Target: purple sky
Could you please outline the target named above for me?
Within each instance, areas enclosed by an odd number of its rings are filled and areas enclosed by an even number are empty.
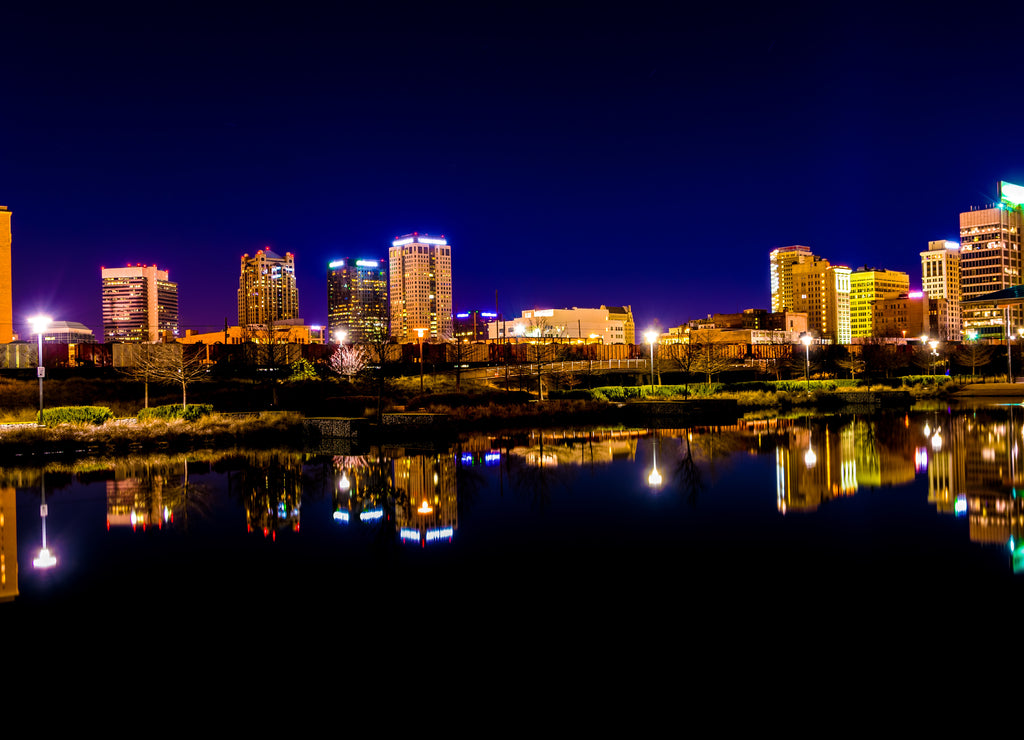
[[[236,322],[239,256],[264,246],[295,253],[303,318],[313,324],[326,322],[326,264],[339,256],[383,258],[392,237],[409,232],[444,234],[452,244],[454,309],[494,308],[515,316],[524,308],[631,304],[640,329],[655,322],[666,328],[705,314],[768,306],[768,252],[778,245],[805,244],[835,263],[909,271],[913,288],[920,285],[919,253],[930,239],[956,238],[959,212],[992,200],[998,179],[1024,183],[1024,101],[1014,90],[1024,56],[1005,29],[1024,19],[1024,12],[945,12],[935,4],[884,10],[823,4],[684,11],[681,4],[603,7],[587,3],[484,6],[374,4],[374,9],[311,10],[297,4],[239,14],[177,4],[109,14],[94,6],[16,5],[4,10],[4,42],[0,46],[0,202],[14,210],[14,322],[41,309],[60,319],[84,321],[100,336],[100,267],[155,262],[179,283],[182,328],[209,329]]]

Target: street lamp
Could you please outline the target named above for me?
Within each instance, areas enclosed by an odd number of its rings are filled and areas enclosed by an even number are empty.
[[[653,488],[660,486],[663,480],[657,468],[657,458],[656,453],[658,441],[657,436],[657,430],[654,430],[654,438],[652,442],[652,451],[653,459],[652,470],[648,477],[648,484]]]
[[[343,345],[347,336],[347,331],[340,329],[334,331],[334,335],[337,345]]]
[[[43,569],[54,567],[57,562],[56,557],[52,554],[47,545],[46,532],[46,520],[48,513],[48,508],[45,499],[45,471],[42,475],[41,486],[41,495],[40,514],[42,526],[42,539],[41,548],[37,557],[33,558],[33,565],[37,568]]]
[[[938,358],[937,347],[940,341],[936,340],[931,340],[927,343],[931,348],[931,358],[932,356],[931,365],[931,375],[935,374],[934,370],[935,366],[935,358]]]
[[[644,336],[646,340],[650,345],[651,359],[651,392],[653,396],[654,390],[655,379],[654,370],[654,344],[656,343],[658,336],[658,332],[652,330],[646,332]]]
[[[814,339],[810,335],[805,333],[799,340],[804,344],[806,352],[805,377],[806,387],[808,395],[810,390],[809,385],[809,348]]]
[[[38,424],[43,425],[43,380],[45,376],[45,367],[43,363],[43,334],[53,320],[49,316],[41,315],[37,315],[29,318],[29,321],[32,327],[32,332],[38,335],[37,375],[39,382],[39,417]]]
[[[422,340],[425,332],[428,331],[424,328],[415,329],[418,335],[419,351],[420,377],[420,393],[423,394],[424,390],[423,358]]]

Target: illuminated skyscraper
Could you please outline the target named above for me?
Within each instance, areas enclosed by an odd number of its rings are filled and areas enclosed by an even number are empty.
[[[299,297],[296,280],[293,254],[288,252],[282,257],[273,252],[268,247],[257,251],[253,258],[246,254],[241,256],[241,270],[238,293],[238,321],[240,326],[264,326],[283,319],[299,319]]]
[[[1021,284],[1021,233],[1024,220],[1021,209],[1024,202],[1024,188],[1005,182],[999,182],[999,203],[960,214],[960,255],[961,301],[966,303],[981,296]],[[964,332],[976,332],[981,338],[1003,338],[1005,310],[994,305],[974,304],[961,311]],[[1011,334],[1024,323],[1024,315],[1019,304],[1009,308]]]
[[[453,334],[451,262],[450,247],[445,239],[431,237],[415,233],[394,239],[389,255],[391,332],[400,343],[417,340],[417,328],[425,329],[424,338],[448,338]]]
[[[13,338],[12,278],[11,261],[12,234],[11,229],[11,211],[5,206],[0,206],[0,343],[10,343]]]
[[[378,335],[386,329],[388,318],[388,274],[386,261],[346,258],[329,262],[327,277],[328,299],[328,340],[333,339],[335,331],[340,330],[347,332],[347,340],[358,342]]]
[[[831,265],[827,260],[812,256],[811,261],[802,261],[791,266],[793,305],[790,310],[808,315],[808,329],[813,335],[837,344],[849,344],[851,339],[850,318],[850,268]]]
[[[850,277],[850,297],[851,337],[875,337],[873,322],[873,302],[885,298],[894,298],[907,295],[909,291],[909,275],[903,272],[881,269],[870,269],[863,267],[853,272]]]
[[[178,305],[178,287],[176,283],[170,282],[167,271],[158,269],[156,265],[148,266],[139,265],[120,268],[101,268],[104,335],[104,342],[156,342],[177,336],[179,312]]]
[[[777,313],[794,310],[793,278],[792,273],[793,266],[799,264],[813,260],[814,256],[810,248],[802,245],[794,245],[775,249],[770,254],[771,312]]]
[[[931,299],[945,299],[949,315],[947,335],[938,337],[944,340],[961,341],[961,312],[960,308],[961,290],[960,245],[954,241],[938,240],[929,242],[928,250],[920,252],[922,268],[922,290]]]

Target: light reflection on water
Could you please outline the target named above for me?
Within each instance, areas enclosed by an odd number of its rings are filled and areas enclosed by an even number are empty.
[[[1024,570],[1024,516],[1017,491],[1024,488],[1024,409],[996,407],[967,411],[746,421],[725,428],[564,430],[469,436],[450,448],[371,447],[342,454],[284,451],[226,451],[5,469],[0,474],[0,598],[8,602],[89,601],[147,588],[152,599],[168,588],[218,593],[225,583],[254,590],[288,588],[292,594],[313,594],[340,576],[350,583],[364,573],[411,574],[425,562],[436,573],[472,573],[478,562],[497,572],[518,572],[523,563],[542,563],[546,570],[569,568],[576,579],[643,568],[653,578],[676,578],[684,562],[688,576],[714,580],[770,561],[801,562],[852,579],[920,571],[926,563],[972,570],[964,576],[1012,574]],[[51,561],[40,560],[45,524]]]

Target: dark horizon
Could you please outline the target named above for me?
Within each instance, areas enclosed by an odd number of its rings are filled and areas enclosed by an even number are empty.
[[[920,288],[920,254],[931,239],[958,239],[958,213],[994,202],[998,180],[1024,183],[1020,98],[1004,91],[1021,66],[1017,48],[994,42],[992,15],[938,9],[802,6],[690,12],[666,4],[613,13],[578,3],[531,7],[390,6],[352,9],[231,12],[206,8],[105,13],[94,8],[16,6],[5,12],[9,43],[3,46],[5,115],[0,120],[0,201],[13,211],[14,324],[37,312],[88,325],[100,339],[100,268],[155,262],[179,284],[181,329],[218,329],[235,320],[240,255],[265,247],[295,254],[302,317],[310,324],[326,324],[326,264],[341,257],[385,259],[391,239],[410,232],[444,234],[452,248],[454,311],[500,309],[508,317],[533,307],[632,305],[637,328],[676,326],[691,318],[769,306],[768,254],[775,247],[803,243],[833,263],[907,271],[912,288]],[[1018,22],[1016,9],[999,15],[998,28]]]

